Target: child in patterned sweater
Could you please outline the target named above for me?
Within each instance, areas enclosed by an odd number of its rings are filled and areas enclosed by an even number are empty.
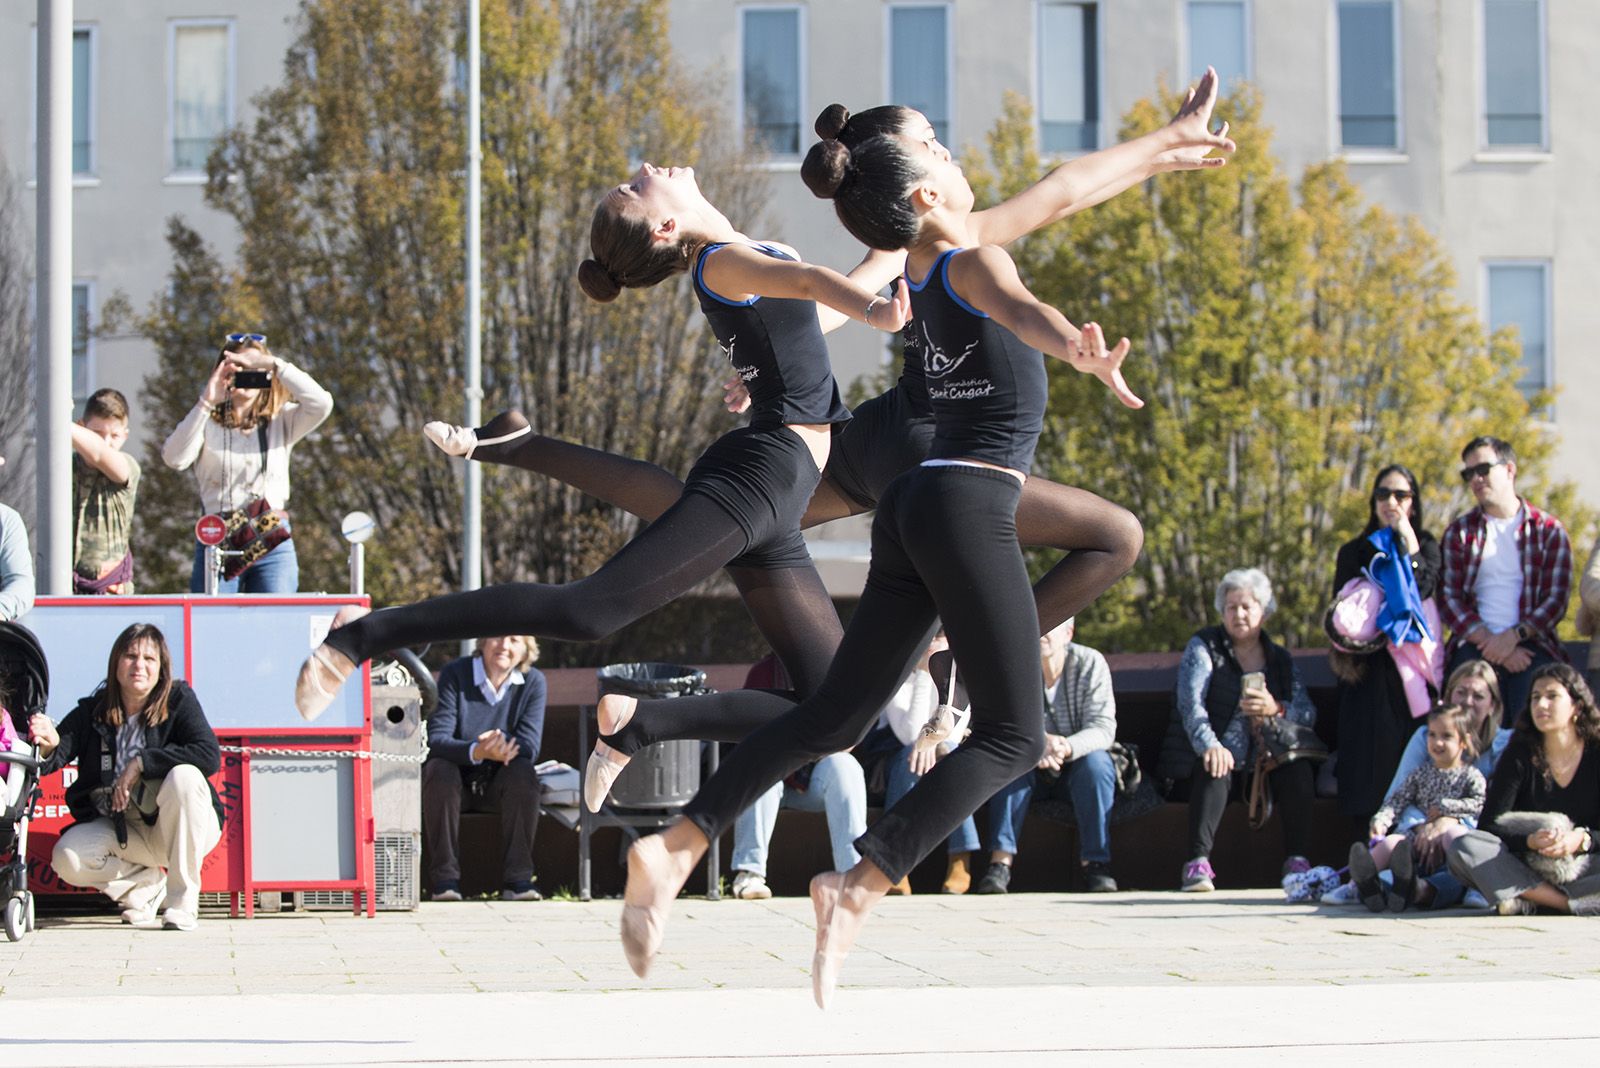
[[[1477,755],[1468,715],[1461,707],[1439,703],[1430,711],[1427,721],[1427,745],[1431,763],[1414,770],[1386,800],[1371,820],[1369,844],[1353,843],[1349,856],[1350,874],[1360,900],[1372,911],[1401,911],[1408,902],[1408,888],[1417,874],[1410,870],[1410,850],[1404,851],[1404,872],[1401,863],[1395,863],[1395,890],[1387,889],[1378,878],[1378,872],[1389,866],[1398,846],[1417,831],[1415,827],[1405,835],[1388,833],[1398,813],[1411,804],[1422,810],[1430,821],[1441,816],[1475,817],[1482,811],[1486,794],[1486,780],[1472,764]]]

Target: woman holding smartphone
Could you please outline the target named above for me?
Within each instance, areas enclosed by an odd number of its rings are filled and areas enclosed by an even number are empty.
[[[1250,717],[1287,716],[1296,723],[1313,725],[1317,714],[1287,650],[1267,637],[1262,626],[1276,608],[1270,581],[1258,568],[1228,571],[1217,587],[1215,602],[1222,624],[1203,629],[1189,640],[1180,663],[1173,719],[1159,759],[1159,776],[1187,786],[1190,810],[1190,859],[1183,868],[1181,889],[1190,892],[1213,891],[1216,874],[1208,857],[1237,772],[1248,769],[1255,744]],[[1274,804],[1282,822],[1286,855],[1283,874],[1308,870],[1314,780],[1310,761],[1295,759],[1269,773]]]
[[[306,372],[269,351],[265,334],[256,333],[229,333],[197,402],[162,445],[163,462],[177,470],[194,469],[204,513],[226,516],[249,510],[277,515],[279,534],[271,535],[276,544],[241,572],[220,582],[219,593],[289,593],[298,590],[298,562],[285,510],[290,494],[290,456],[293,445],[321,424],[333,410],[333,397]],[[205,590],[205,550],[196,542],[190,592]]]

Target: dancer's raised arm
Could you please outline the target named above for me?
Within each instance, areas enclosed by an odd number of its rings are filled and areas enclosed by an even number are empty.
[[[961,296],[1026,343],[1084,373],[1092,374],[1106,384],[1126,407],[1143,408],[1143,402],[1128,387],[1119,369],[1131,345],[1125,336],[1111,351],[1106,349],[1102,330],[1092,322],[1080,330],[1056,309],[1037,299],[1023,284],[1009,255],[998,247],[990,246],[969,250],[952,259],[949,269],[951,283]]]
[[[1159,129],[1111,147],[1064,162],[1022,192],[989,209],[972,213],[971,220],[975,244],[1001,245],[1102,202],[1159,173],[1175,170],[1208,169],[1223,166],[1236,146],[1227,136],[1227,123],[1216,133],[1208,128],[1216,100],[1218,79],[1215,70],[1208,67],[1206,74],[1189,90],[1174,120]]]
[[[827,306],[848,318],[890,332],[898,331],[909,317],[909,294],[903,281],[897,286],[894,298],[886,298],[830,268],[808,263],[774,258],[746,245],[729,243],[706,256],[701,276],[711,289],[735,301],[746,300],[753,296],[811,300]]]
[[[899,278],[904,272],[905,254],[903,250],[888,251],[880,250],[868,250],[861,262],[847,273],[846,278],[876,293]],[[851,319],[849,315],[819,303],[818,308],[819,323],[824,334],[830,333]]]

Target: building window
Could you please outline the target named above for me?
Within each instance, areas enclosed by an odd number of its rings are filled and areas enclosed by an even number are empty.
[[[1250,78],[1247,13],[1245,0],[1189,0],[1186,6],[1190,81],[1198,79],[1209,65],[1217,70],[1220,90],[1225,91]]]
[[[1549,263],[1522,261],[1518,262],[1491,262],[1486,267],[1487,319],[1491,333],[1507,326],[1515,327],[1522,349],[1522,370],[1519,386],[1527,395],[1549,388],[1551,381],[1551,365],[1549,343],[1550,308],[1549,303]]]
[[[1099,89],[1099,47],[1097,27],[1097,3],[1052,2],[1041,4],[1039,75],[1041,146],[1046,153],[1090,151],[1098,147]]]
[[[1545,39],[1543,3],[1539,0],[1483,0],[1484,144],[1492,148],[1546,148],[1545,110]]]
[[[801,11],[797,8],[746,8],[741,10],[742,34],[741,95],[744,130],[759,144],[776,155],[794,156],[800,154],[802,125],[801,48]]]
[[[75,282],[72,287],[72,329],[71,372],[72,394],[75,405],[81,405],[92,391],[92,379],[90,333],[91,284],[86,282]]]
[[[940,141],[948,144],[950,137],[950,64],[947,8],[942,5],[897,5],[889,8],[889,100],[920,111],[929,121]]]
[[[1337,7],[1339,142],[1344,149],[1398,150],[1400,146],[1397,5],[1391,0],[1339,0]]]
[[[173,25],[170,129],[172,138],[172,172],[193,174],[204,172],[207,159],[218,140],[232,122],[233,103],[232,66],[232,30],[230,22],[178,23]]]
[[[76,28],[73,33],[72,50],[73,74],[72,123],[74,175],[90,175],[94,173],[92,110],[93,102],[93,35],[89,28]]]

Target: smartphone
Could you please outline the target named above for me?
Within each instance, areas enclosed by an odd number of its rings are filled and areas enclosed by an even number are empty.
[[[1265,677],[1263,672],[1250,672],[1243,675],[1241,682],[1241,692],[1252,690],[1266,690]]]
[[[233,387],[241,389],[254,388],[268,388],[271,383],[271,373],[267,371],[240,370],[235,373],[233,379]]]

